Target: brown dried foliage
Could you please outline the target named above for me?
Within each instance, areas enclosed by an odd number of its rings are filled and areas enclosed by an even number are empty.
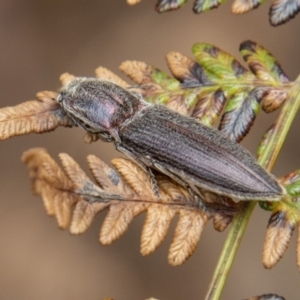
[[[124,87],[129,87],[129,84],[128,84],[123,80],[115,74],[109,70],[105,68],[100,66],[95,70],[96,76],[97,77],[100,79],[106,80],[116,84],[120,86],[126,88]]]
[[[193,253],[200,238],[203,229],[207,221],[216,214],[220,222],[222,213],[216,213],[213,207],[204,211],[198,208],[198,205],[188,191],[165,176],[160,174],[156,177],[159,188],[159,199],[154,195],[150,178],[141,168],[129,160],[119,158],[111,161],[117,171],[107,166],[103,161],[92,155],[87,156],[88,165],[96,182],[92,182],[73,159],[65,153],[59,155],[62,165],[61,169],[44,149],[37,148],[29,150],[23,154],[22,159],[27,166],[33,191],[42,197],[47,213],[56,217],[59,227],[65,230],[69,225],[71,234],[79,234],[84,232],[88,229],[96,215],[104,209],[109,209],[100,231],[99,240],[101,244],[107,245],[113,242],[125,232],[133,218],[146,210],[146,216],[141,238],[141,254],[147,255],[154,251],[161,243],[166,235],[172,219],[178,213],[179,218],[169,251],[168,260],[171,265],[180,265]]]
[[[272,88],[274,89],[270,89],[266,94],[263,99],[262,105],[262,109],[267,113],[270,113],[274,111],[279,108],[286,99],[287,99],[288,95],[287,91],[280,89]]]
[[[279,211],[274,213],[273,214],[269,221],[266,234],[263,250],[263,259],[262,259],[264,267],[268,269],[272,268],[281,258],[287,249],[288,245],[294,229],[294,224],[287,219],[283,211]]]
[[[73,124],[66,114],[54,100],[56,97],[57,93],[46,91],[37,93],[37,100],[29,101],[25,102],[13,107],[8,107],[0,109],[0,140],[4,140],[16,135],[21,135],[33,132],[36,133],[42,133],[51,131],[55,129],[59,126],[71,127]]]
[[[290,242],[294,229],[298,226],[297,255],[297,266],[300,271],[300,220],[299,207],[300,185],[300,170],[298,169],[278,179],[279,183],[286,188],[288,194],[283,201],[270,203],[271,202],[260,203],[263,208],[272,211],[267,228],[263,251],[263,263],[266,268],[271,268],[277,264],[286,251]],[[266,134],[265,139],[268,140],[269,134],[275,127],[271,127]],[[262,146],[265,146],[263,142]]]

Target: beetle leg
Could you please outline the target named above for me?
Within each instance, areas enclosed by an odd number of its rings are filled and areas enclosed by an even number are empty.
[[[159,199],[160,199],[159,191],[159,187],[158,186],[157,181],[153,173],[151,168],[146,166],[146,171],[148,174],[150,178],[152,189],[155,196]]]
[[[153,192],[156,198],[160,199],[159,190],[157,182],[151,168],[141,161],[138,157],[138,156],[131,152],[130,151],[119,144],[117,143],[115,143],[116,150],[117,150],[128,156],[130,158],[149,176],[151,183]]]
[[[207,212],[207,208],[206,208],[205,204],[199,195],[199,194],[196,193],[194,189],[192,189],[190,185],[179,177],[175,175],[166,168],[163,166],[155,162],[153,162],[153,166],[159,171],[166,175],[172,179],[177,183],[187,189],[190,194],[192,197],[196,202],[201,210]]]

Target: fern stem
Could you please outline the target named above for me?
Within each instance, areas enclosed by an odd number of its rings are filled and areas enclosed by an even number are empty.
[[[205,299],[208,300],[217,300],[219,299],[232,264],[238,248],[240,244],[252,212],[256,204],[256,201],[251,201],[242,203],[241,208],[234,218],[216,267],[207,293]],[[289,93],[289,100],[285,103],[277,120],[273,131],[269,141],[260,157],[259,162],[260,164],[270,171],[274,164],[285,139],[289,129],[300,105],[300,75],[294,83]]]

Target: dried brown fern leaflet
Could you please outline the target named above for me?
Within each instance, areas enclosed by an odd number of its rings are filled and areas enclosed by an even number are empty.
[[[33,132],[38,133],[42,133],[55,130],[59,126],[63,126],[67,127],[76,126],[61,107],[54,101],[58,94],[54,92],[45,91],[37,93],[37,100],[28,101],[13,107],[2,108],[0,111],[0,140],[4,140],[16,135],[21,135]]]

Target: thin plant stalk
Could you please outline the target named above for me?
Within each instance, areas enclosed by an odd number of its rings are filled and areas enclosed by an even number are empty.
[[[241,208],[234,218],[216,267],[206,295],[204,300],[219,300],[226,280],[244,233],[253,210],[256,204],[256,201],[250,201],[248,202],[242,203]],[[298,76],[289,94],[289,98],[283,106],[280,114],[277,120],[273,131],[268,143],[259,159],[259,163],[268,170],[271,170],[275,162],[291,125],[300,106],[300,76]]]

